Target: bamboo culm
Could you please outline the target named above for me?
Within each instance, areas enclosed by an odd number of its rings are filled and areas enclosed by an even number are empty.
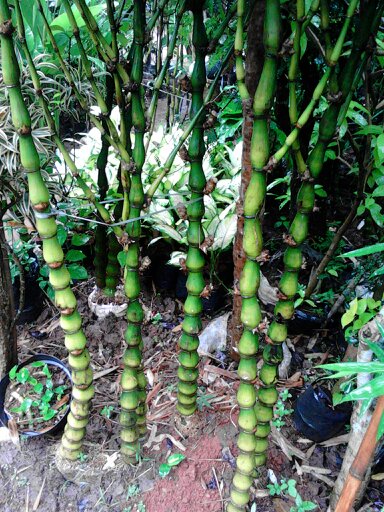
[[[187,208],[188,222],[189,222],[187,234],[188,248],[186,263],[188,274],[186,286],[188,295],[184,305],[184,319],[182,325],[182,334],[179,341],[180,351],[179,355],[177,409],[182,416],[191,416],[196,410],[198,368],[199,358],[197,351],[199,343],[198,335],[202,326],[201,322],[202,300],[200,296],[205,286],[203,271],[205,263],[204,254],[200,247],[204,240],[204,234],[201,223],[204,212],[204,190],[206,183],[202,162],[205,151],[204,130],[205,113],[204,110],[195,125],[189,141],[188,154],[190,163],[189,186],[191,194],[191,203]],[[192,11],[193,15],[193,31],[192,40],[195,51],[195,62],[191,78],[192,100],[190,115],[191,119],[200,110],[204,103],[203,95],[206,83],[206,77],[205,58],[208,44],[203,15],[203,1],[199,0],[193,3]]]
[[[64,457],[71,460],[76,460],[81,450],[88,420],[91,400],[94,394],[94,388],[92,382],[93,377],[90,365],[90,358],[86,345],[86,338],[82,329],[82,321],[77,309],[77,301],[70,287],[70,275],[64,264],[64,254],[57,237],[57,224],[51,211],[49,192],[40,172],[40,160],[31,134],[31,120],[21,92],[20,81],[20,71],[14,48],[12,35],[13,29],[10,12],[7,0],[0,0],[0,32],[2,73],[4,83],[7,89],[13,124],[19,136],[19,145],[21,165],[27,177],[29,196],[30,201],[35,214],[37,231],[43,242],[43,257],[49,268],[49,279],[55,294],[55,303],[60,311],[60,324],[65,334],[65,345],[69,352],[69,363],[71,367],[73,384],[71,407],[60,450]]]
[[[122,444],[121,449],[123,457],[129,462],[137,462],[139,451],[139,436],[146,434],[146,381],[143,369],[142,358],[143,343],[141,333],[141,326],[143,319],[143,310],[139,301],[140,291],[139,272],[141,221],[137,220],[127,225],[128,245],[126,252],[125,281],[125,292],[128,299],[127,316],[128,323],[125,335],[127,347],[123,357],[124,368],[121,381],[122,391],[120,402],[121,407],[120,422],[122,427],[121,436]],[[133,58],[130,87],[132,108],[132,124],[135,130],[134,145],[132,152],[132,163],[129,169],[131,181],[129,195],[129,218],[139,218],[144,201],[144,195],[141,174],[145,158],[144,136],[146,124],[143,106],[143,98],[144,92],[142,84],[143,72],[143,50],[145,39],[145,0],[134,0],[134,29]]]
[[[106,271],[108,254],[107,247],[107,227],[104,225],[98,224],[95,231],[95,256],[94,260],[96,283],[97,288],[102,289],[106,286]],[[100,201],[104,200],[108,191],[108,181],[106,171],[108,160],[108,155],[110,147],[110,143],[103,134],[101,138],[102,145],[98,156],[96,165],[98,174],[98,182],[97,180]],[[111,74],[106,74],[106,104],[110,113],[113,103],[114,82]]]
[[[240,383],[237,394],[237,400],[239,407],[239,415],[238,422],[239,432],[237,444],[239,451],[236,462],[236,470],[233,478],[227,512],[236,512],[245,510],[250,498],[249,491],[253,481],[255,467],[262,465],[265,461],[265,450],[272,410],[268,407],[266,416],[259,414],[259,424],[256,419],[256,393],[254,382],[257,376],[257,355],[259,344],[258,335],[254,332],[261,320],[261,311],[257,296],[260,279],[260,271],[257,259],[261,254],[263,246],[262,232],[259,215],[265,200],[266,190],[266,176],[265,167],[269,157],[269,139],[268,118],[274,97],[277,80],[277,55],[280,43],[280,0],[269,0],[266,4],[264,23],[264,35],[265,59],[259,83],[255,95],[253,107],[254,113],[254,122],[251,151],[252,175],[244,198],[244,226],[243,247],[246,259],[239,281],[240,294],[242,299],[241,316],[243,331],[238,347],[240,358],[238,372]],[[259,400],[261,404],[275,403],[277,391],[273,390],[259,391]],[[243,16],[243,0],[238,2],[238,15]],[[238,81],[242,84],[242,63],[237,62],[237,69],[241,72]]]
[[[282,345],[287,337],[287,322],[294,314],[294,299],[298,289],[298,276],[302,261],[302,251],[301,246],[307,237],[309,225],[309,216],[314,206],[314,184],[322,170],[324,164],[325,152],[336,130],[339,111],[353,83],[353,78],[360,64],[361,56],[365,49],[371,33],[373,14],[376,10],[377,2],[372,2],[367,9],[371,13],[365,16],[354,35],[351,53],[339,76],[341,99],[332,103],[325,112],[320,123],[318,139],[308,158],[308,170],[301,176],[302,184],[297,197],[297,212],[290,226],[289,233],[284,239],[288,246],[284,255],[284,271],[279,283],[280,298],[274,309],[274,318],[269,327],[266,339],[267,344],[263,354],[263,365],[259,373],[260,387],[256,412],[258,425],[256,433],[257,438],[260,427],[269,431],[269,423],[273,415],[273,407],[277,398],[276,383],[278,366],[282,359]],[[346,19],[342,32],[343,42],[352,17],[358,3],[353,1],[349,5]],[[267,442],[260,444],[261,451],[257,455],[256,462],[257,466],[264,464],[266,459]],[[331,57],[334,62],[338,60],[342,50],[342,45],[339,39],[334,48]]]

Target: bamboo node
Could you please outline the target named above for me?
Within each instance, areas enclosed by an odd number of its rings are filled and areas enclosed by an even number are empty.
[[[32,130],[31,131],[31,126],[26,125],[22,125],[18,132],[20,136],[25,136],[30,135]]]
[[[272,156],[269,160],[266,165],[266,166],[262,169],[267,172],[272,172],[273,170],[276,166],[278,162],[278,161],[275,156]]]
[[[211,177],[207,182],[205,187],[203,191],[203,194],[209,195],[210,194],[215,190],[217,182],[218,181],[216,177]]]
[[[314,179],[311,174],[309,168],[307,167],[303,173],[300,176],[302,182],[308,182],[310,183],[314,181]]]
[[[49,206],[49,202],[43,202],[33,205],[33,209],[35,210],[36,217],[41,218],[47,218],[52,216],[52,212],[47,212],[45,215],[45,209],[46,211]],[[38,214],[41,213],[44,212],[44,215],[42,216]]]
[[[340,103],[343,97],[343,95],[341,91],[336,92],[338,93],[328,93],[327,96],[327,100],[329,103],[333,103],[335,104]]]
[[[72,308],[68,307],[60,310],[61,314],[64,316],[69,316],[73,314],[76,308]],[[51,266],[50,268],[52,268]]]
[[[10,19],[9,19],[0,24],[0,35],[2,35],[6,37],[10,37],[12,34],[14,30],[14,28],[12,24],[12,20]]]
[[[283,236],[283,240],[288,246],[292,247],[296,247],[298,245],[292,236],[288,234],[284,234]]]
[[[62,267],[63,263],[63,261],[57,261],[55,262],[47,263],[48,267],[53,270],[56,270]]]

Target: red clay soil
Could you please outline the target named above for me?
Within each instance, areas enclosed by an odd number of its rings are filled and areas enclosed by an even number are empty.
[[[215,478],[214,467],[217,477],[222,474],[225,463],[214,459],[221,459],[221,445],[219,439],[214,435],[210,437],[206,436],[200,439],[197,446],[186,451],[186,459],[165,478],[157,481],[153,489],[145,495],[144,501],[146,508],[146,512],[220,512],[223,506]],[[212,491],[207,487],[213,487]]]

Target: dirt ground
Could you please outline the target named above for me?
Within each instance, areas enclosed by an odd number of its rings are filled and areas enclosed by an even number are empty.
[[[125,320],[110,316],[100,321],[89,313],[87,298],[94,284],[90,282],[76,286],[95,375],[96,393],[84,450],[85,460],[76,464],[76,472],[62,474],[56,467],[56,453],[59,440],[47,437],[20,439],[19,446],[10,443],[0,444],[0,512],[105,512],[219,512],[224,510],[236,456],[236,423],[237,411],[235,395],[238,384],[235,363],[226,358],[224,365],[214,356],[201,362],[199,410],[189,432],[181,434],[175,409],[176,397],[177,344],[181,321],[181,304],[175,298],[164,298],[148,289],[144,299],[146,322],[144,327],[145,367],[148,383],[148,435],[144,442],[142,459],[136,467],[126,466],[120,461],[118,414],[119,380],[122,371],[121,360],[124,349]],[[315,503],[320,511],[325,511],[331,487],[341,466],[344,444],[315,445],[302,438],[293,428],[291,417],[287,415],[285,427],[273,434],[268,456],[268,468],[273,471],[279,482],[281,478],[295,478],[302,498]],[[48,353],[66,361],[66,352],[56,310],[49,305],[35,324],[20,328],[19,337],[20,361],[35,353]],[[253,489],[258,512],[288,512],[293,503],[285,498],[271,498],[265,485],[269,483],[265,469]],[[187,457],[164,478],[159,477],[159,467],[171,453],[182,453]],[[374,504],[367,510],[380,511],[383,505],[384,491],[377,481],[369,489],[366,500]],[[305,352],[309,337],[297,340],[297,353]],[[101,414],[106,405],[113,407],[109,418]],[[292,394],[298,393],[298,386],[293,382]]]

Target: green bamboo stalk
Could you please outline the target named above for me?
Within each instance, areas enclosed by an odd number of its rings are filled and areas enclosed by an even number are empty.
[[[81,326],[82,322],[80,315],[77,310],[77,302],[70,286],[70,275],[64,263],[64,255],[57,238],[57,225],[50,206],[50,198],[48,189],[41,175],[40,160],[31,134],[31,119],[22,95],[20,84],[20,71],[14,48],[12,36],[13,29],[10,10],[7,0],[0,0],[0,27],[1,57],[3,80],[8,92],[13,125],[19,136],[19,145],[21,165],[27,177],[28,183],[29,198],[35,215],[37,230],[43,242],[43,257],[49,268],[49,279],[55,294],[55,302],[60,311],[60,322],[65,334],[65,345],[69,352],[69,361],[72,371],[73,386],[71,408],[61,446],[61,452],[64,457],[71,460],[77,459],[82,447],[86,427],[88,420],[91,400],[94,394],[93,379],[92,371],[89,365],[90,358],[86,345],[86,338]]]
[[[225,17],[221,24],[215,30],[210,37],[209,45],[207,51],[208,54],[213,53],[218,45],[220,39],[223,35],[226,29],[237,11],[237,6],[235,1],[228,9]],[[251,2],[251,4],[253,3],[255,2]]]
[[[150,124],[152,129],[154,123],[158,101],[159,93],[162,85],[166,76],[175,48],[179,31],[180,25],[185,9],[186,0],[182,0],[179,5],[178,9],[175,16],[175,23],[171,38],[167,48],[167,54],[162,66],[161,70],[156,79],[153,86],[152,97],[151,102],[146,115],[147,119]]]
[[[115,128],[110,120],[109,122],[112,126],[112,131],[114,138],[112,137],[110,133],[106,133],[101,120],[96,116],[90,112],[86,99],[81,94],[73,80],[70,72],[65,62],[57,45],[49,23],[44,13],[44,10],[42,6],[42,0],[36,0],[38,9],[42,17],[47,34],[56,55],[59,61],[60,66],[66,79],[74,94],[80,106],[89,117],[94,126],[97,127],[102,136],[103,134],[110,144],[121,156],[124,160],[124,157],[129,164],[129,155],[127,155],[123,144],[121,144]],[[77,26],[72,16],[72,21],[74,21],[74,26]]]
[[[243,247],[246,259],[239,283],[240,292],[242,300],[241,317],[243,332],[239,344],[240,361],[238,371],[240,382],[237,394],[237,401],[240,409],[238,421],[239,431],[238,442],[239,453],[236,463],[236,470],[233,478],[227,512],[236,512],[244,510],[249,501],[249,492],[253,479],[254,469],[260,465],[260,455],[264,449],[269,431],[261,424],[257,425],[255,408],[256,400],[256,391],[253,383],[257,376],[257,362],[256,357],[259,341],[254,331],[261,321],[261,311],[257,296],[260,279],[260,271],[257,259],[260,255],[263,247],[262,230],[259,217],[260,211],[264,203],[266,191],[266,177],[265,166],[270,156],[268,118],[274,97],[277,81],[277,58],[280,42],[280,0],[269,0],[266,4],[264,27],[265,60],[254,100],[254,123],[251,150],[252,174],[244,199],[244,228]],[[261,399],[270,402],[276,399],[277,391],[265,393],[261,390]]]
[[[295,31],[293,43],[293,52],[291,58],[288,75],[289,89],[289,116],[292,127],[296,126],[298,119],[297,90],[296,86],[299,72],[299,65],[301,53],[301,48],[300,44],[302,32],[302,26],[305,9],[305,4],[304,0],[296,0],[296,10]],[[298,172],[301,174],[305,173],[306,165],[300,149],[299,137],[293,142],[292,147]]]
[[[205,111],[207,105],[212,99],[215,92],[218,81],[221,78],[223,70],[227,64],[233,52],[233,46],[231,46],[224,59],[221,66],[206,95],[201,106],[193,116],[192,118],[179,139],[178,143],[174,146],[161,170],[146,192],[147,200],[149,204],[156,191],[163,179],[170,171],[174,161],[180,149],[187,140],[189,136]]]
[[[121,381],[122,391],[120,402],[121,408],[120,421],[122,428],[121,436],[122,442],[121,450],[124,458],[129,462],[134,462],[138,460],[139,447],[138,438],[146,433],[146,393],[145,389],[146,383],[142,362],[142,353],[143,345],[141,333],[141,324],[143,320],[143,311],[139,299],[140,292],[139,269],[141,221],[137,220],[127,225],[128,243],[126,254],[125,279],[125,291],[128,299],[127,318],[128,322],[125,338],[127,345],[123,358],[124,368]],[[143,98],[144,92],[142,84],[143,72],[143,48],[145,41],[145,0],[134,0],[134,54],[131,73],[131,82],[132,123],[135,130],[135,140],[132,155],[133,164],[130,169],[131,184],[129,194],[130,209],[129,214],[129,220],[139,217],[144,201],[144,194],[141,177],[141,173],[145,158],[144,136],[146,125],[143,104]]]
[[[340,57],[345,40],[351,21],[353,15],[360,0],[352,0],[349,5],[345,19],[341,31],[333,49],[330,53],[328,67],[323,76],[320,80],[313,93],[311,100],[298,119],[296,123],[296,126],[286,138],[284,144],[271,156],[267,165],[267,170],[272,170],[283,158],[298,138],[300,131],[310,118],[314,109],[322,94],[329,80]]]
[[[306,29],[309,25],[311,22],[314,15],[315,15],[319,8],[320,2],[320,0],[313,0],[307,12],[303,21],[302,28],[302,33],[304,33]]]
[[[96,283],[97,288],[102,289],[105,287],[106,281],[106,276],[107,258],[108,254],[107,249],[107,230],[105,225],[97,224],[95,232],[95,256],[94,260]],[[102,145],[98,156],[96,165],[98,173],[98,182],[97,180],[100,201],[104,201],[108,191],[108,182],[106,170],[110,145],[105,136],[101,136]],[[106,102],[109,112],[112,108],[113,100],[113,79],[110,74],[106,74]]]
[[[202,326],[200,317],[202,310],[202,300],[200,296],[205,286],[203,271],[205,260],[204,254],[200,247],[204,240],[204,234],[201,223],[204,212],[204,189],[206,182],[202,163],[205,150],[203,122],[206,120],[204,111],[194,126],[189,143],[188,152],[190,164],[189,187],[191,194],[191,204],[187,207],[187,212],[189,224],[187,234],[188,245],[189,245],[186,262],[188,277],[186,285],[188,295],[184,305],[184,320],[182,324],[182,333],[179,343],[180,351],[179,356],[177,408],[181,416],[188,416],[194,413],[196,409],[198,368],[199,358],[197,351],[199,343],[198,335]],[[204,1],[199,0],[193,3],[191,10],[193,14],[193,30],[192,41],[195,51],[195,61],[191,79],[192,95],[191,118],[204,106],[204,91],[206,83],[206,77],[205,58],[208,44],[203,15],[203,7]]]
[[[250,96],[245,83],[245,70],[243,58],[244,36],[244,24],[245,4],[245,0],[237,0],[237,22],[235,39],[234,48],[236,71],[237,85],[240,97],[244,101],[248,100]]]
[[[288,246],[284,255],[284,272],[279,282],[280,297],[274,309],[274,318],[269,327],[267,337],[267,344],[263,354],[263,364],[259,375],[260,385],[256,415],[258,423],[256,438],[260,444],[257,450],[256,467],[263,465],[266,459],[267,443],[266,437],[270,428],[269,423],[273,415],[273,407],[277,399],[276,383],[278,366],[282,359],[282,345],[287,336],[287,322],[294,314],[294,299],[298,289],[298,275],[302,261],[302,254],[301,245],[306,240],[308,231],[309,217],[314,205],[314,182],[322,170],[324,163],[325,152],[335,132],[337,125],[338,114],[352,86],[354,77],[359,68],[362,55],[366,49],[379,2],[373,0],[368,6],[360,25],[355,32],[350,55],[338,78],[340,89],[341,101],[333,102],[325,112],[320,123],[318,141],[308,157],[308,171],[302,177],[302,185],[297,197],[297,213],[291,224],[288,235],[285,239]],[[343,31],[343,42],[346,34],[345,26],[349,26],[358,2],[353,0],[349,5]],[[337,62],[343,49],[339,39],[334,48],[331,55],[331,61]]]

